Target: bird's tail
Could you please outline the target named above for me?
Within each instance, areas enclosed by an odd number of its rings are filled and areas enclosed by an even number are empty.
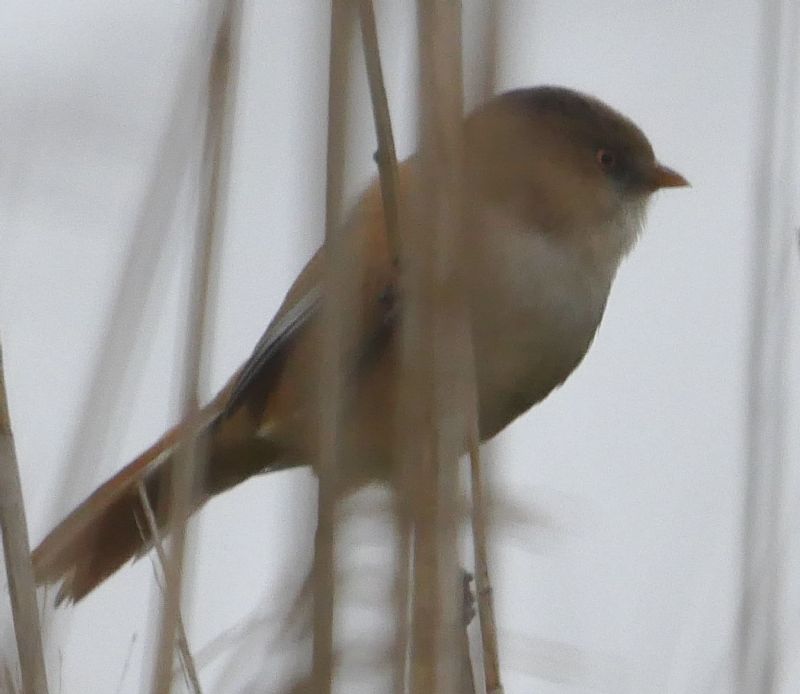
[[[174,474],[184,433],[180,425],[166,433],[161,439],[102,485],[60,523],[33,552],[32,558],[37,584],[61,583],[55,603],[80,600],[127,562],[144,554],[153,544],[142,503],[140,490],[144,489],[159,526],[163,529],[169,514],[170,481]],[[196,511],[212,496],[273,465],[279,453],[267,440],[257,441],[251,437],[241,444],[225,440],[220,430],[225,427],[225,418],[215,417],[205,425],[200,435],[207,445],[207,465],[202,479],[196,480],[191,500],[191,512]]]

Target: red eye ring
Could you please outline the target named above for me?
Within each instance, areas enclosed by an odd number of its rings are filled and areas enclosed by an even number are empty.
[[[604,171],[609,171],[613,169],[616,164],[616,155],[610,150],[602,148],[596,152],[596,158],[599,165]]]

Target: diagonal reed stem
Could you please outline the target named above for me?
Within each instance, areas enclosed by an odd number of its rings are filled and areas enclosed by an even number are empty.
[[[377,156],[386,229],[391,254],[396,263],[399,255],[399,179],[397,158],[386,91],[381,62],[374,9],[372,0],[361,0],[359,8],[364,54],[378,145]]]

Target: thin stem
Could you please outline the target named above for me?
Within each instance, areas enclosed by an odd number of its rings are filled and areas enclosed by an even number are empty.
[[[376,158],[379,170],[385,226],[390,253],[394,263],[398,264],[400,254],[399,175],[396,151],[386,90],[384,81],[374,9],[373,0],[360,0],[359,13],[365,59],[378,147]],[[395,516],[397,533],[397,563],[393,590],[395,614],[395,635],[393,647],[394,681],[393,689],[398,694],[405,694],[407,677],[409,586],[411,575],[411,521],[405,488],[408,481],[399,479],[397,485]]]
[[[200,199],[204,205],[199,230],[196,235],[191,279],[188,330],[183,376],[183,412],[188,431],[178,453],[175,477],[171,481],[168,527],[171,535],[170,550],[164,572],[164,598],[158,648],[153,676],[153,692],[167,694],[171,691],[175,637],[180,610],[187,521],[190,514],[196,479],[202,479],[205,471],[206,449],[205,441],[200,437],[199,376],[201,367],[203,338],[206,330],[209,283],[215,239],[225,216],[232,134],[232,107],[235,96],[235,69],[238,59],[241,18],[240,0],[230,0],[219,28],[209,75],[209,99],[201,183]]]
[[[338,234],[342,223],[342,212],[346,135],[346,107],[349,84],[348,64],[355,17],[351,0],[333,0],[331,11],[327,155],[326,170],[326,273],[324,278],[322,354],[324,358],[320,375],[319,448],[316,469],[318,480],[318,510],[313,569],[314,601],[313,624],[312,689],[315,693],[326,694],[331,691],[334,667],[333,632],[333,617],[335,590],[334,561],[334,516],[338,485],[337,467],[341,405],[344,389],[343,339],[349,332],[346,327],[352,314],[353,297],[347,280],[353,273]]]
[[[163,575],[168,559],[164,549],[154,512],[143,483],[140,481],[137,486],[138,495],[144,514],[149,536],[155,549],[159,564]],[[179,611],[177,622],[177,629],[176,640],[178,649],[187,679],[194,694],[201,694],[201,688],[195,663],[190,650],[183,620]],[[163,581],[156,574],[156,579],[163,592],[164,586]]]
[[[490,578],[488,552],[488,500],[484,488],[479,438],[477,393],[472,370],[472,406],[470,414],[468,447],[470,463],[472,502],[472,526],[475,569],[475,585],[483,658],[484,683],[487,694],[504,694],[501,680],[497,629],[494,609],[493,590]],[[501,0],[489,2],[486,11],[488,15],[484,27],[483,44],[484,70],[481,88],[483,100],[487,99],[494,93],[497,70],[499,18],[502,6]],[[474,353],[471,361],[474,366]]]
[[[9,592],[24,694],[47,694],[47,684],[35,584],[30,555],[30,549],[21,483],[6,394],[2,354],[2,347],[0,344],[0,522]]]
[[[471,657],[468,630],[468,625],[465,620],[462,630],[460,632],[461,667],[462,668],[460,692],[464,694],[474,694],[477,692]]]
[[[504,690],[501,682],[496,622],[494,614],[493,594],[488,565],[487,501],[483,485],[477,428],[471,432],[469,446],[472,495],[472,522],[475,563],[475,582],[481,638],[483,650],[483,665],[486,690],[487,694],[502,694]]]
[[[359,8],[365,60],[378,145],[377,156],[386,229],[391,256],[396,262],[399,255],[399,178],[397,158],[385,85],[383,76],[374,10],[372,0],[361,0]]]

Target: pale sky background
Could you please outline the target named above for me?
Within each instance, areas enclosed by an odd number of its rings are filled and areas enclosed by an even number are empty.
[[[552,82],[595,94],[635,120],[648,134],[660,159],[685,175],[694,187],[657,194],[644,237],[619,274],[603,324],[587,359],[565,386],[499,436],[494,447],[494,480],[512,510],[498,533],[495,572],[503,665],[509,694],[730,692],[739,554],[747,343],[753,255],[753,178],[758,149],[761,10],[755,0],[570,0],[508,2],[501,26],[499,89]],[[131,377],[117,409],[89,404],[90,417],[108,423],[112,446],[88,445],[80,475],[61,490],[60,476],[73,445],[125,254],[175,94],[179,71],[196,39],[201,6],[193,0],[54,0],[44,3],[3,0],[0,10],[0,317],[6,375],[32,540],[37,543],[57,519],[176,420],[187,239],[192,194],[181,194],[175,223],[165,227],[152,295],[133,352]],[[326,4],[318,0],[246,0],[232,183],[220,267],[208,394],[248,355],[290,283],[322,236],[327,56]],[[207,692],[274,692],[294,665],[271,641],[308,562],[311,474],[299,470],[251,481],[207,506],[197,524],[190,621],[190,644],[198,652],[217,635],[255,615],[273,615],[246,643],[237,643],[200,671]],[[50,648],[51,692],[140,692],[148,681],[148,616],[155,609],[151,563],[146,559],[126,568],[74,609],[62,610]],[[381,1],[376,7],[398,146],[404,156],[414,149],[415,58],[412,3]],[[372,124],[362,65],[357,63],[351,185],[355,192],[374,174]],[[799,692],[797,544],[787,540],[788,593],[784,600],[784,692]],[[363,548],[344,563],[361,571],[386,568],[387,552],[355,525],[347,531]],[[793,356],[789,369],[789,430],[797,430],[798,363]],[[355,611],[356,632],[381,635],[381,623]],[[787,244],[789,287],[797,290],[797,247]],[[467,53],[479,18],[475,3],[467,3]],[[797,463],[800,443],[795,433],[786,444],[788,462]],[[800,341],[795,315],[788,328],[795,355]],[[799,498],[796,478],[785,486],[789,503]],[[788,510],[787,539],[796,534],[796,514]],[[8,636],[8,609],[2,597],[1,624]],[[467,92],[477,79],[467,57]],[[380,691],[375,681],[346,691]]]

